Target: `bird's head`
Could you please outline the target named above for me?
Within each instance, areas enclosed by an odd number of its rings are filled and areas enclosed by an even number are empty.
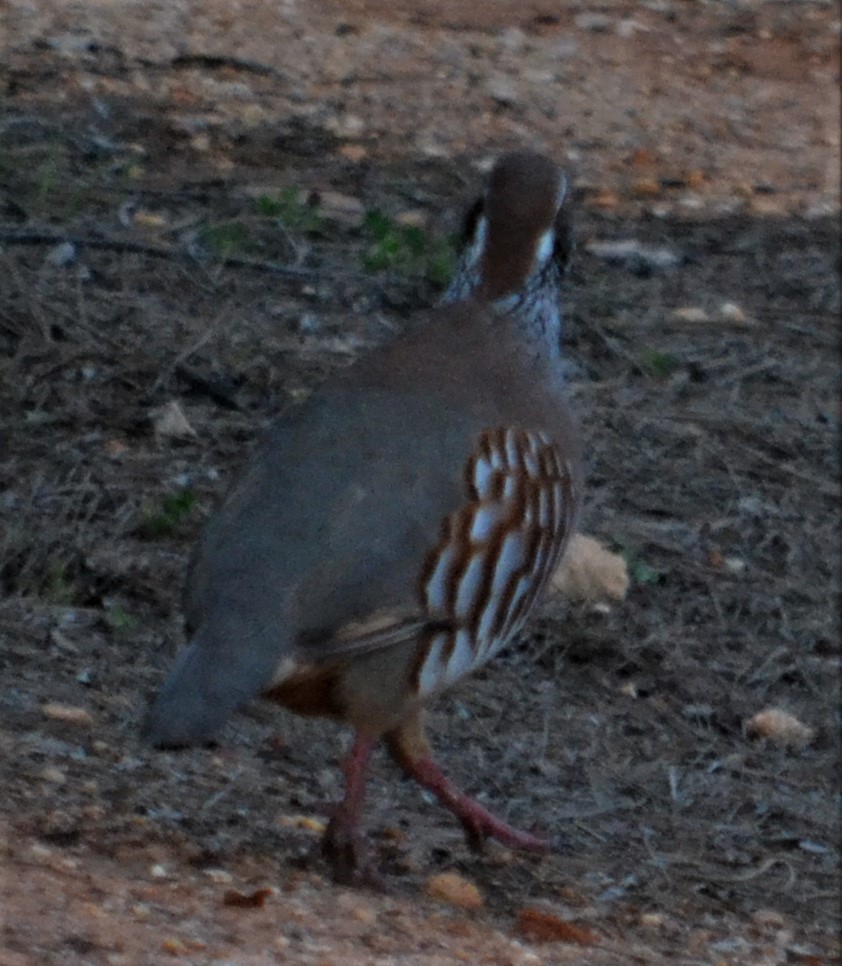
[[[503,308],[514,308],[537,297],[557,296],[558,285],[570,259],[572,238],[569,214],[567,177],[555,162],[540,153],[521,151],[506,154],[499,158],[489,175],[486,191],[467,212],[463,232],[464,248],[455,277],[444,298],[447,303],[471,297],[496,304]]]

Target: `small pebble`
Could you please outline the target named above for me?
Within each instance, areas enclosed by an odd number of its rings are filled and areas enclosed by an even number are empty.
[[[427,893],[434,898],[459,908],[475,910],[482,908],[484,901],[479,889],[473,882],[454,872],[445,872],[431,877],[427,882],[426,887]]]
[[[47,264],[56,267],[65,267],[71,264],[76,260],[77,254],[76,246],[70,242],[62,242],[54,247],[47,255],[45,260]]]
[[[66,774],[62,769],[52,766],[47,766],[41,772],[41,778],[50,783],[58,785],[66,783]]]
[[[746,315],[740,306],[733,302],[724,302],[719,308],[719,314],[724,321],[741,324],[746,322]]]
[[[815,736],[815,729],[806,725],[793,715],[780,709],[770,708],[757,713],[747,722],[745,730],[748,737],[765,738],[779,747],[798,750],[807,746]]]
[[[42,713],[49,719],[63,722],[69,724],[87,728],[92,727],[94,722],[91,714],[84,708],[52,702],[48,702],[42,706]]]
[[[585,12],[579,14],[574,17],[574,24],[580,29],[595,32],[606,32],[612,27],[612,20],[608,15],[596,12],[592,13]]]
[[[710,317],[706,311],[699,307],[680,307],[672,312],[669,317],[671,321],[675,322],[696,324],[710,321]]]
[[[232,883],[233,877],[228,871],[218,868],[209,868],[204,870],[204,875],[213,882],[219,884],[227,884]]]

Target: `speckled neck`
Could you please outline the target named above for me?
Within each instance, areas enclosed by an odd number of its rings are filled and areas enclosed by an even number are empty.
[[[562,316],[560,306],[562,273],[555,261],[547,261],[530,276],[519,291],[503,297],[491,303],[496,312],[515,321],[522,333],[525,345],[534,346],[551,359],[561,359],[560,341]],[[454,277],[441,300],[442,305],[466,300],[476,296],[481,287],[482,277],[479,271],[479,254],[475,243],[463,254]]]

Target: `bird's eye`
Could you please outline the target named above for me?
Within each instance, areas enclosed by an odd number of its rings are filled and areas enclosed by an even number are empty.
[[[462,245],[469,245],[474,239],[478,224],[483,212],[484,206],[484,199],[480,196],[471,206],[466,213],[463,220],[461,235],[461,241]]]
[[[567,272],[573,254],[574,244],[573,229],[569,205],[563,203],[557,213],[553,224],[554,234],[553,258],[558,265],[562,272]]]

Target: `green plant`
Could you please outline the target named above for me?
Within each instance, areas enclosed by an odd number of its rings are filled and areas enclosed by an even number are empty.
[[[107,622],[117,635],[122,637],[129,636],[134,630],[138,623],[138,619],[134,615],[127,611],[120,604],[112,603],[106,607],[106,618]]]
[[[410,225],[401,225],[377,209],[371,209],[366,214],[363,226],[364,235],[370,240],[363,256],[363,264],[367,270],[375,272],[397,269],[411,275],[423,277],[435,285],[444,286],[453,274],[456,262],[454,239],[435,239],[418,226]]]
[[[182,532],[185,523],[193,513],[197,500],[196,492],[186,489],[164,497],[159,507],[147,507],[144,512],[140,530],[144,537],[155,539],[177,536]]]
[[[315,205],[302,195],[301,191],[295,187],[287,187],[278,192],[276,196],[262,195],[255,202],[256,213],[260,216],[277,219],[291,232],[309,235],[321,235],[325,228],[325,220]]]
[[[447,239],[434,241],[433,250],[428,254],[424,273],[424,277],[438,288],[444,288],[452,279],[456,268],[459,243],[458,235],[455,235]]]
[[[42,589],[43,596],[51,603],[59,605],[71,605],[77,597],[77,588],[73,579],[69,574],[67,562],[53,557],[48,563]]]
[[[202,241],[222,259],[228,258],[249,248],[249,234],[245,225],[238,221],[233,220],[206,226],[202,229],[201,234]]]
[[[641,366],[644,371],[655,378],[660,379],[666,379],[680,367],[680,360],[671,353],[659,350],[652,349],[648,349],[644,351],[641,361]]]
[[[620,555],[625,559],[630,580],[633,584],[648,585],[660,583],[665,576],[665,572],[643,561],[637,549],[620,542],[618,548]]]
[[[59,152],[57,145],[52,145],[46,157],[35,169],[34,198],[36,206],[42,210],[51,207],[53,198],[57,191],[60,179]]]
[[[94,195],[91,180],[96,180],[97,170],[88,170],[84,175],[72,172],[65,153],[60,143],[54,142],[48,145],[42,160],[31,169],[21,168],[20,172],[25,179],[30,180],[34,207],[40,211],[64,221],[71,219],[91,205]]]

